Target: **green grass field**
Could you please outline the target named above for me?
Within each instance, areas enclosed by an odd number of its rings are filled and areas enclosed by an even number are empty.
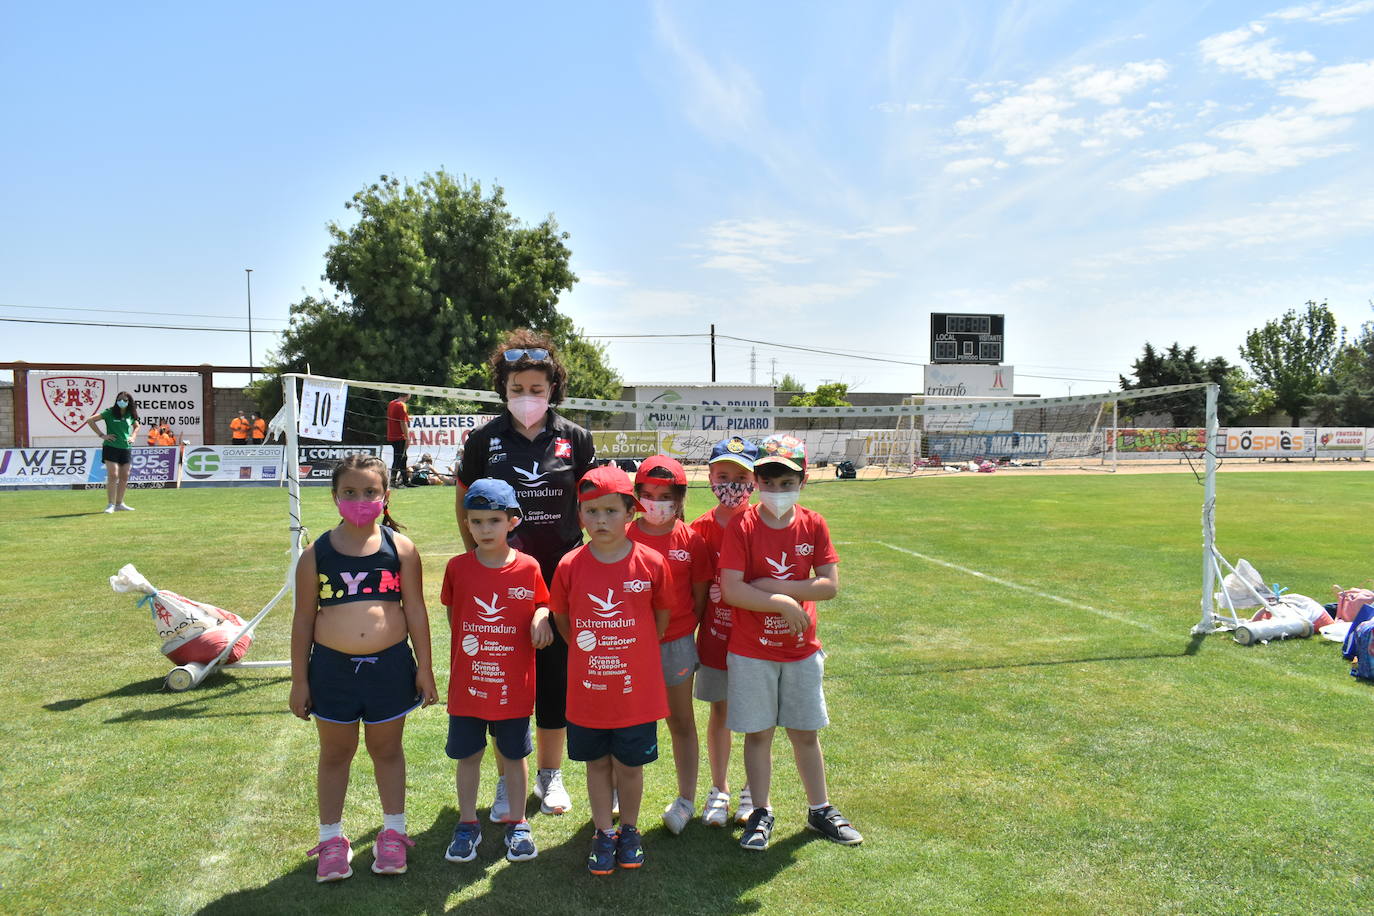
[[[533,863],[505,863],[497,829],[489,829],[477,862],[460,866],[441,859],[457,816],[442,705],[413,715],[408,726],[410,874],[384,880],[367,871],[381,814],[365,752],[357,758],[344,822],[359,851],[352,880],[321,888],[313,880],[315,731],[286,712],[288,677],[281,668],[217,674],[189,694],[160,690],[167,668],[146,613],[108,588],[107,577],[131,561],[157,585],[249,615],[276,593],[287,564],[286,494],[270,488],[132,492],[136,513],[103,515],[103,492],[1,492],[0,690],[12,705],[0,722],[0,912],[15,913],[537,912],[705,913],[1353,913],[1371,909],[1370,687],[1352,680],[1335,644],[1317,639],[1241,648],[1227,636],[1189,637],[1199,613],[1201,487],[1190,475],[995,476],[830,483],[808,487],[803,502],[827,515],[841,554],[841,596],[820,607],[832,725],[823,734],[833,799],[867,836],[861,848],[838,848],[802,830],[804,801],[784,738],[776,746],[774,848],[760,855],[738,849],[738,834],[693,825],[673,838],[656,817],[674,794],[669,750],[646,771],[646,868],[595,879],[582,867],[590,832],[581,765],[568,765],[571,815],[532,818],[540,855]],[[1326,602],[1331,582],[1353,585],[1374,575],[1374,560],[1358,521],[1374,516],[1374,472],[1225,474],[1219,480],[1218,541],[1230,560],[1245,556],[1269,579]],[[437,600],[441,568],[458,546],[450,489],[399,491],[392,505],[423,553],[441,693],[447,682],[448,635]],[[285,658],[291,612],[287,606],[267,619],[249,658]],[[305,490],[304,520],[317,533],[336,519],[325,488]],[[693,489],[689,512],[704,511],[710,493]]]

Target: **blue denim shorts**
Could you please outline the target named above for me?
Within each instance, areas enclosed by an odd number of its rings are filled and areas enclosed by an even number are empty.
[[[312,646],[308,675],[313,715],[324,721],[346,724],[356,723],[379,724],[403,717],[420,705],[422,700],[416,687],[417,665],[407,639],[373,655],[351,655],[316,643]]]

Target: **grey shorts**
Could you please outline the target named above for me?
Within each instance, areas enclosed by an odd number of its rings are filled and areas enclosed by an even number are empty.
[[[825,653],[820,649],[807,658],[790,662],[782,662],[750,658],[732,653],[728,654],[728,701],[727,726],[732,732],[751,733],[779,726],[801,730],[817,730],[829,724],[822,684]]]
[[[728,697],[728,670],[714,668],[703,664],[699,667],[694,685],[693,695],[695,699],[710,703],[726,701]]]
[[[660,645],[662,665],[666,687],[673,687],[688,681],[699,665],[694,633],[690,634]]]

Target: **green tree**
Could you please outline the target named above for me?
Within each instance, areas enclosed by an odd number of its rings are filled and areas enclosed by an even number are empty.
[[[1196,346],[1185,349],[1176,341],[1161,353],[1146,341],[1141,357],[1132,364],[1133,381],[1119,375],[1120,388],[1127,390],[1204,383],[1219,384],[1218,414],[1222,422],[1244,415],[1244,398],[1237,392],[1237,385],[1244,377],[1234,375],[1234,368],[1220,356],[1204,362],[1199,358]],[[1165,412],[1171,415],[1173,426],[1203,426],[1205,421],[1205,390],[1199,389],[1142,401],[1122,401],[1122,410],[1128,413],[1144,413]]]
[[[782,391],[792,391],[804,393],[806,389],[803,383],[790,374],[785,372],[783,377],[777,384],[777,390]]]
[[[822,407],[851,406],[844,398],[847,393],[848,386],[844,383],[819,384],[815,392],[792,396],[788,406]]]
[[[1282,317],[1248,333],[1241,354],[1260,383],[1273,391],[1276,405],[1289,416],[1294,425],[1300,424],[1304,413],[1322,388],[1324,377],[1330,370],[1337,354],[1344,345],[1344,331],[1338,328],[1334,317],[1326,304],[1308,300],[1303,311],[1289,310]]]
[[[1374,322],[1364,322],[1356,341],[1342,348],[1333,361],[1331,372],[1324,379],[1322,391],[1313,398],[1313,406],[1318,422],[1327,425],[1374,426]]]
[[[557,311],[558,298],[575,284],[566,238],[552,217],[528,226],[510,213],[499,184],[486,194],[479,182],[457,179],[441,170],[413,184],[386,175],[354,195],[344,206],[358,216],[350,226],[332,222],[324,278],[337,292],[306,297],[291,306],[291,323],[272,362],[277,372],[309,370],[330,376],[442,386],[483,387],[487,382],[486,356],[499,337],[511,328],[525,326],[550,333],[576,366],[569,393],[580,396],[617,397],[620,389],[600,347],[582,340],[569,319]],[[374,435],[386,397],[379,395],[377,407],[351,422]]]

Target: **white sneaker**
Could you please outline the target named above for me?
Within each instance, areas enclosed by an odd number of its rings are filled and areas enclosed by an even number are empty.
[[[692,818],[695,812],[695,803],[679,795],[664,811],[663,820],[665,827],[674,835],[680,834],[686,825]]]
[[[725,827],[729,820],[729,811],[730,795],[712,786],[707,796],[702,813],[702,821],[706,826],[717,827]]]
[[[510,808],[504,777],[499,777],[496,786],[495,794],[489,816],[492,822],[500,823],[505,821],[509,818]]]
[[[749,788],[746,784],[741,790],[739,797],[739,803],[736,810],[735,819],[737,824],[744,825],[748,820],[754,809],[751,793]]]
[[[128,506],[128,505],[122,502],[115,506],[115,511],[135,511],[133,507]]]
[[[117,510],[114,504],[108,504],[106,508],[102,512],[106,514],[111,514]]]
[[[571,811],[571,800],[564,786],[561,769],[542,769],[538,770],[535,787],[535,793],[541,800],[541,811],[545,814],[562,814]]]

